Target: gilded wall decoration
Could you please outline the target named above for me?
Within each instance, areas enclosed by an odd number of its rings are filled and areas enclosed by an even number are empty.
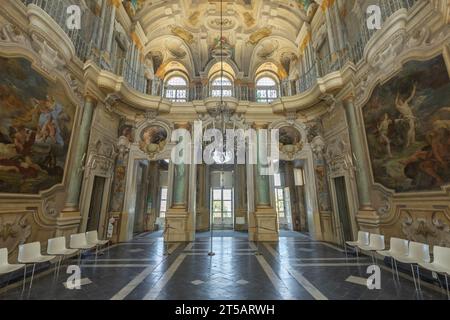
[[[148,127],[142,131],[141,135],[141,139],[139,145],[141,150],[152,158],[158,153],[163,150],[167,142],[167,137],[168,135],[165,129],[157,125],[153,125]]]
[[[256,22],[255,18],[253,17],[251,13],[247,12],[246,11],[243,15],[244,19],[244,21],[247,27],[249,27],[249,28],[253,26]]]
[[[272,34],[272,30],[270,28],[266,27],[257,31],[250,35],[248,42],[253,45],[254,45],[258,44],[261,40],[271,35]]]
[[[186,30],[182,28],[177,26],[173,26],[171,29],[171,32],[172,34],[177,36],[184,40],[187,44],[191,44],[194,43],[194,38],[193,34]]]
[[[379,183],[398,192],[430,190],[435,190],[450,182],[450,81],[443,57],[440,56],[434,59],[424,62],[415,61],[407,63],[399,74],[385,84],[377,87],[363,111],[367,137],[375,182]]]
[[[232,57],[234,54],[234,47],[231,43],[228,37],[223,36],[221,37],[217,37],[214,39],[212,44],[210,48],[211,54],[214,57]]]
[[[56,85],[43,77],[31,68],[31,63],[24,59],[14,59],[0,58],[0,106],[0,192],[9,193],[21,193],[34,194],[47,189],[62,182],[66,157],[68,150],[76,108],[67,98],[61,85]]]
[[[194,26],[198,25],[198,24],[200,21],[201,12],[197,10],[198,11],[191,12],[193,13],[189,16],[188,20],[191,25]]]

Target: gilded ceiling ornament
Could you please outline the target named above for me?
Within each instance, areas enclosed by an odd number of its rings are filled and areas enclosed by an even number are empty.
[[[247,27],[250,27],[254,25],[256,21],[254,17],[248,12],[243,13],[244,21]]]
[[[249,43],[253,45],[255,45],[261,41],[263,39],[271,35],[272,34],[272,30],[270,28],[266,27],[255,32],[251,35],[250,36],[248,42]]]
[[[174,26],[171,28],[171,32],[172,34],[177,36],[184,40],[186,43],[190,44],[194,43],[194,38],[193,34],[186,30],[178,26]]]
[[[191,25],[195,26],[199,23],[200,11],[195,11],[189,16],[188,20]]]

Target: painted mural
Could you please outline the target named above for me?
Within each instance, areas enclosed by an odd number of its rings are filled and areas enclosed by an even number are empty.
[[[168,135],[165,129],[157,125],[153,125],[148,127],[142,131],[141,136],[141,140],[139,144],[141,150],[150,156],[153,157],[159,152],[163,150],[167,142],[167,137]]]
[[[123,203],[125,195],[126,181],[126,174],[128,162],[129,157],[128,152],[123,152],[117,157],[115,169],[111,201],[111,211],[116,212],[121,212],[123,208]],[[129,144],[134,142],[134,137],[133,126],[126,124],[119,126],[118,134],[119,140],[125,137]]]
[[[434,190],[450,182],[450,80],[443,57],[439,57],[425,62],[412,61],[406,64],[399,75],[395,77],[385,84],[376,88],[370,100],[363,110],[367,136],[375,182],[379,183],[398,192]]]
[[[58,183],[62,182],[66,157],[67,155],[76,108],[67,98],[61,85],[57,85],[47,80],[31,68],[31,63],[24,59],[12,59],[0,58],[0,193],[19,193],[34,194],[47,189]]]

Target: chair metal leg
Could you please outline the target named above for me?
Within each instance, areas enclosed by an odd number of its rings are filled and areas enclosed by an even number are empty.
[[[414,284],[416,292],[418,289],[417,290],[417,285],[416,281],[414,268],[412,264],[411,263],[411,268]]]
[[[63,260],[64,256],[62,254],[59,258],[57,270],[56,279],[60,278],[59,277],[60,270],[61,264]]]
[[[394,268],[394,259],[391,255],[390,259],[391,257],[391,271],[393,276],[393,280],[396,281],[396,278]]]
[[[346,258],[346,262],[348,263],[348,259],[347,246],[345,242],[344,243],[344,250]]]
[[[24,270],[24,274],[23,283],[22,294],[25,290],[26,276],[27,269],[27,266],[25,263]]]
[[[417,275],[418,287],[420,293],[421,291],[421,281],[420,276],[419,265],[417,265]]]
[[[399,278],[399,274],[398,270],[397,261],[394,259],[395,270],[396,272],[397,281],[400,282]]]
[[[447,274],[444,274],[446,283],[447,299],[450,300],[450,295],[448,282],[448,278]]]
[[[35,269],[36,263],[34,263],[33,266],[31,278],[30,283],[29,290],[31,291],[32,286],[33,282]]]

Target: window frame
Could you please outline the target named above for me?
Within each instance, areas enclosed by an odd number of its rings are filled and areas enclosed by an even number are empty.
[[[159,216],[160,218],[164,218],[166,217],[167,209],[168,190],[168,187],[162,186],[164,187],[160,187],[160,193],[159,210]],[[161,209],[163,202],[165,203],[165,209],[163,212]],[[166,190],[165,195],[165,197],[163,197],[163,189],[165,189]]]
[[[182,102],[180,103],[188,102],[189,85],[189,81],[184,76],[177,73],[178,74],[173,74],[167,77],[167,80],[165,81],[164,90],[164,98],[165,98],[173,102]],[[184,81],[185,85],[169,85],[169,82],[174,79],[181,79]],[[173,94],[168,95],[168,93],[172,93],[173,91]]]
[[[220,98],[221,96],[224,97],[233,97],[234,95],[234,80],[230,75],[226,74],[220,74],[218,75],[216,74],[211,77],[211,79],[209,83],[210,88],[209,93],[211,97]],[[215,81],[219,80],[217,79],[225,79],[229,81],[230,85],[223,86],[219,85],[213,85]],[[226,92],[230,94],[225,94]],[[214,93],[217,92],[217,94]]]
[[[279,81],[273,75],[269,74],[263,72],[263,73],[258,75],[255,82],[255,98],[256,102],[269,104],[276,100],[280,98],[279,85]],[[258,81],[259,82],[264,79],[269,79],[273,81],[274,85],[258,85]],[[259,93],[263,93],[262,95]]]

